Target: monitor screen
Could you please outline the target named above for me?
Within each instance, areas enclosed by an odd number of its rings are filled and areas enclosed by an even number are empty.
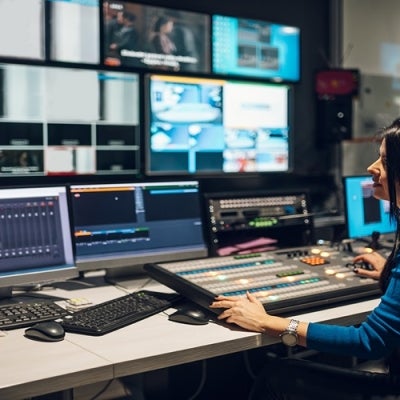
[[[139,74],[125,72],[36,66],[26,65],[0,64],[0,80],[3,84],[0,88],[0,177],[64,176],[137,174],[139,170],[140,161],[139,134]]]
[[[11,291],[10,289],[19,285],[25,285],[38,284],[61,281],[78,276],[78,271],[75,265],[66,186],[58,187],[40,187],[0,188],[0,195],[0,292]]]
[[[286,85],[271,84],[263,82],[244,82],[226,79],[196,77],[149,75],[147,81],[146,113],[147,113],[145,149],[146,153],[146,173],[151,175],[174,174],[209,174],[271,172],[284,172],[289,170],[290,121],[289,114],[290,86]]]
[[[6,57],[31,60],[43,61],[45,57],[44,16],[44,0],[1,0],[0,5],[0,57]]]
[[[389,202],[383,200],[379,200],[373,197],[373,184],[371,176],[347,176],[343,178],[345,201],[345,211],[347,231],[348,237],[353,239],[370,237],[374,231],[383,234],[394,233],[396,229],[396,225],[391,222],[389,215]]]
[[[73,215],[73,229],[75,237],[77,264],[80,270],[106,269],[109,276],[116,275],[128,275],[139,272],[145,262],[157,260],[174,260],[198,257],[207,255],[207,248],[204,242],[199,193],[199,185],[196,180],[186,182],[146,182],[136,183],[71,185],[70,190]]]
[[[58,0],[47,0],[48,8],[47,7],[48,17],[49,59],[53,61],[83,63],[99,64],[100,60],[100,35],[99,0],[76,0],[72,1]]]
[[[266,78],[279,81],[290,81],[294,82],[300,80],[300,30],[296,27],[250,19],[218,15],[212,15],[212,72],[221,74]]]
[[[108,0],[103,2],[103,18],[104,22],[103,35],[104,64],[108,66],[128,66],[176,71],[210,72],[210,16],[200,13],[139,4],[121,0]]]

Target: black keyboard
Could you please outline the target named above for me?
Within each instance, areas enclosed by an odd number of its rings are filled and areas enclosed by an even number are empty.
[[[0,329],[6,330],[26,327],[39,322],[55,320],[63,317],[69,314],[69,312],[52,301],[43,300],[39,301],[24,303],[17,303],[2,305],[0,305]]]
[[[170,307],[177,301],[182,298],[179,294],[164,293],[142,290],[121,297],[86,308],[64,317],[61,322],[65,331],[89,335],[102,335],[123,327],[160,312]]]

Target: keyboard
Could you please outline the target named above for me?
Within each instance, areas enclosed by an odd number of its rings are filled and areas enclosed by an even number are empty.
[[[158,313],[170,307],[177,301],[182,298],[179,294],[164,293],[142,290],[80,310],[66,316],[60,321],[66,332],[71,332],[89,335],[99,336],[113,331]]]
[[[69,314],[69,312],[52,301],[43,300],[25,303],[17,303],[2,305],[0,305],[0,329],[5,330],[15,329],[30,326],[36,323],[41,322],[55,320],[63,317]]]

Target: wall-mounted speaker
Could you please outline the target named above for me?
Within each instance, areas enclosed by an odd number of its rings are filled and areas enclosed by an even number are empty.
[[[318,97],[317,102],[317,119],[316,130],[317,146],[321,148],[333,143],[337,143],[343,140],[348,140],[352,138],[353,97],[349,95],[333,96],[328,96]]]
[[[355,69],[338,69],[319,70],[315,76],[315,89],[317,97],[317,127],[316,138],[317,146],[321,148],[333,143],[337,143],[343,140],[351,139],[352,135],[353,103],[353,98],[358,94],[360,77],[359,71]]]

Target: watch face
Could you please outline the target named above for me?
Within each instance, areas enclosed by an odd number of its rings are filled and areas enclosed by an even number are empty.
[[[286,331],[281,335],[281,339],[284,344],[288,346],[294,346],[297,344],[297,340],[298,338],[296,333],[294,332]]]

